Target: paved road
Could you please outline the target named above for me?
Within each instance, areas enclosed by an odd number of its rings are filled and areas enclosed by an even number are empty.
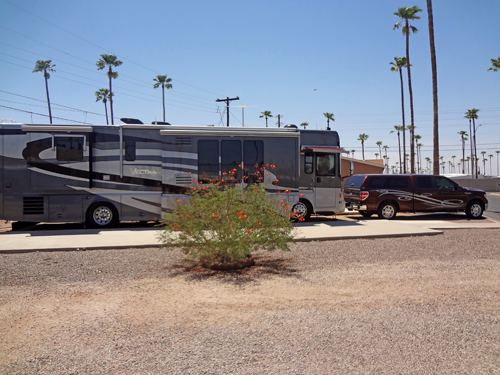
[[[500,193],[490,193],[487,195],[489,203],[489,207],[487,211],[485,211],[485,216],[495,219],[500,221]]]

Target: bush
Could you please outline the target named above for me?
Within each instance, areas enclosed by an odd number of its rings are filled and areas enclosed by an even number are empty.
[[[293,242],[292,227],[290,220],[289,210],[285,199],[281,200],[268,195],[262,186],[250,186],[245,189],[220,185],[211,185],[201,189],[193,189],[189,198],[185,200],[178,199],[174,212],[163,218],[162,222],[164,229],[159,237],[163,247],[170,248],[178,248],[190,258],[200,263],[207,265],[237,263],[250,256],[253,251],[259,248],[271,251],[276,249],[289,250],[288,243]]]

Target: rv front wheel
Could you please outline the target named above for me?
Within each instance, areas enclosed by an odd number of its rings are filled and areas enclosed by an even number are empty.
[[[305,200],[301,200],[293,206],[292,211],[292,218],[296,221],[307,221],[310,217],[312,213],[312,207],[310,203]]]
[[[87,226],[94,228],[108,228],[115,227],[118,223],[118,213],[116,209],[112,204],[105,202],[100,202],[92,205],[89,209],[87,213]]]

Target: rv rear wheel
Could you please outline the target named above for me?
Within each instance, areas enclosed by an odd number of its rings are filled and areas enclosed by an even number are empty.
[[[292,217],[294,221],[307,221],[310,217],[312,213],[312,205],[306,200],[300,200],[299,202],[294,205],[291,212],[293,216]]]
[[[88,209],[87,214],[87,219],[86,221],[88,226],[94,228],[108,228],[115,227],[118,223],[118,213],[115,207],[111,203],[103,202],[99,202],[94,204]]]

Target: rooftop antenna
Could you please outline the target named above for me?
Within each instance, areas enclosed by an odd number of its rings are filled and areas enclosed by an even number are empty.
[[[234,107],[241,107],[242,109],[242,127],[244,127],[244,108],[249,107],[256,107],[258,106],[244,105],[241,105],[237,106],[231,106]]]

